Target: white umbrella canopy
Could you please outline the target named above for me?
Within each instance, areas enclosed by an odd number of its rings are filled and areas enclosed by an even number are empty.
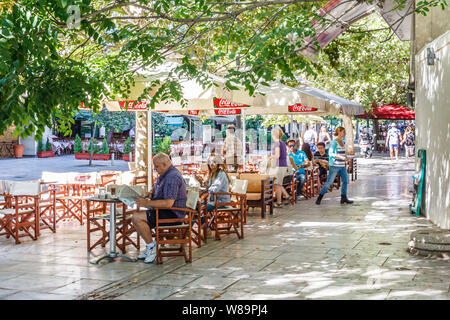
[[[277,82],[270,83],[271,87],[260,85],[252,97],[242,86],[236,86],[239,90],[231,90],[226,87],[226,79],[208,73],[215,85],[205,88],[195,80],[189,79],[179,79],[182,90],[182,95],[188,104],[183,108],[179,102],[171,102],[157,103],[152,111],[157,112],[164,112],[180,114],[205,115],[211,116],[218,115],[233,115],[240,114],[243,109],[246,114],[285,114],[301,112],[301,114],[327,114],[332,106],[327,99],[292,88]],[[124,111],[127,104],[130,109],[133,103],[154,80],[164,80],[172,69],[176,67],[176,63],[171,62],[149,71],[144,71],[135,78],[135,85],[131,88],[128,100],[132,103],[127,103],[120,98],[115,101],[104,101],[106,107],[111,111]],[[147,102],[137,103],[133,110],[147,110]],[[157,89],[153,89],[149,94],[153,95]],[[213,103],[216,98],[221,99],[218,103]]]

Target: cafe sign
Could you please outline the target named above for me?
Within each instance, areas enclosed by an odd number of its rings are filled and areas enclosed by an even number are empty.
[[[237,108],[225,108],[223,109],[216,109],[214,110],[217,116],[218,115],[236,115],[241,114],[241,109]]]
[[[229,101],[225,99],[216,98],[215,97],[213,101],[215,109],[216,108],[237,108],[250,107],[247,105],[241,104],[237,104]]]
[[[302,104],[296,104],[288,107],[290,112],[300,113],[303,112],[313,112],[318,110],[318,108],[310,107],[303,106]]]
[[[134,105],[135,101],[120,101],[119,104],[121,109],[126,110],[133,110],[138,111],[143,110],[147,110],[148,102],[146,101],[142,101],[135,103]]]

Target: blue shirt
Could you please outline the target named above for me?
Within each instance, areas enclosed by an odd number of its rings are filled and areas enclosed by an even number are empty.
[[[181,174],[175,167],[171,166],[163,175],[159,176],[155,183],[153,196],[151,200],[158,200],[171,199],[175,200],[173,207],[182,208],[186,208],[186,202],[187,198],[186,189],[186,185],[184,180]],[[185,216],[185,212],[173,210],[173,211],[178,217],[182,218]]]
[[[296,154],[294,154],[291,152],[290,151],[289,156],[293,158],[295,165],[300,166],[298,165],[303,165],[306,159],[308,159],[306,154],[304,151],[298,150],[297,150]],[[300,168],[297,172],[300,174],[306,174],[306,172],[304,168]]]

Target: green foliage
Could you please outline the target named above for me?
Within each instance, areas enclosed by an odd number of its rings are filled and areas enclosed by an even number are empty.
[[[89,141],[88,149],[87,152],[90,153],[92,152],[92,154],[99,154],[100,152],[100,147],[96,144],[94,144],[94,138],[91,138]]]
[[[41,139],[45,128],[57,120],[58,129],[69,134],[74,115],[81,103],[99,113],[101,101],[136,100],[148,99],[150,109],[160,102],[176,103],[186,106],[179,79],[194,79],[206,88],[217,84],[204,71],[224,75],[228,89],[236,89],[239,83],[252,95],[260,84],[283,78],[294,80],[294,72],[311,76],[320,72],[322,77],[332,76],[336,79],[347,79],[342,86],[337,80],[329,84],[317,79],[324,88],[336,88],[337,93],[346,92],[345,96],[364,103],[378,99],[384,91],[390,100],[400,101],[397,95],[388,94],[389,86],[397,77],[369,82],[372,75],[379,78],[381,71],[388,69],[394,73],[404,69],[403,43],[396,46],[372,45],[371,36],[343,38],[337,48],[329,47],[329,58],[322,59],[320,64],[315,64],[300,54],[308,39],[316,35],[309,21],[320,19],[315,13],[325,2],[300,3],[296,0],[271,1],[140,0],[131,3],[139,8],[142,19],[138,19],[129,1],[103,0],[18,0],[9,2],[1,9],[0,26],[0,134],[13,124],[16,128],[15,134],[25,137],[36,133],[36,140]],[[160,67],[175,55],[179,64],[168,70],[164,79],[151,80],[144,89],[134,90],[138,77],[153,68]],[[418,1],[417,12],[426,14],[431,6],[447,7],[447,0]],[[97,120],[107,127],[119,129],[121,125],[106,116]],[[81,22],[77,21],[71,8],[79,9]],[[360,80],[364,83],[357,88],[350,86]],[[354,70],[357,65],[362,66],[361,70]],[[398,0],[403,6],[406,0]],[[357,54],[360,48],[365,54]]]
[[[97,122],[98,127],[104,126],[106,132],[113,130],[116,132],[121,132],[126,129],[135,126],[135,117],[134,112],[123,111],[119,112],[115,111],[108,111],[105,107],[97,114],[93,113],[88,121],[90,123]]]
[[[81,139],[78,134],[77,134],[75,138],[74,145],[74,153],[82,153],[83,151],[82,143]]]
[[[166,136],[163,138],[157,137],[155,140],[155,147],[154,145],[153,150],[152,154],[155,155],[159,153],[164,153],[169,155],[170,153],[170,146],[172,143],[171,137],[170,136]]]
[[[38,152],[43,152],[45,151],[44,146],[41,140],[39,140],[38,143]]]
[[[47,137],[46,145],[45,147],[45,151],[51,151],[53,150],[52,145],[49,138]]]
[[[109,149],[108,144],[106,138],[104,138],[103,141],[102,145],[102,149],[97,152],[100,154],[109,154]]]
[[[385,28],[389,27],[378,14],[372,14],[351,27],[350,29],[328,45],[319,56],[319,60],[315,66],[318,75],[314,80],[316,85],[325,90],[359,103],[367,108],[371,108],[373,102],[378,105],[394,103],[395,104],[406,105],[406,97],[409,72],[409,42],[399,40],[395,35],[390,38],[391,31]],[[374,32],[365,31],[382,29]]]
[[[164,114],[153,113],[152,116],[152,126],[156,134],[158,134],[161,136],[169,136],[173,133],[174,129],[167,125]]]
[[[131,137],[127,137],[129,138],[125,141],[123,150],[124,152],[124,154],[128,155],[131,151]]]

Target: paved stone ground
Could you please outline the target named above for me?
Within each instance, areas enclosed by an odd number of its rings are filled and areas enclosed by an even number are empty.
[[[89,160],[76,160],[73,154],[48,158],[26,157],[21,159],[9,158],[0,159],[0,180],[13,180],[17,181],[30,180],[35,180],[40,179],[42,175],[42,171],[63,172],[98,172],[102,170],[128,171],[128,163],[123,160],[115,160],[113,166],[111,165],[111,161],[96,160],[92,162],[93,166],[89,168]]]
[[[439,260],[410,255],[406,251],[410,233],[415,230],[432,227],[431,223],[422,217],[418,218],[409,215],[408,208],[412,195],[411,178],[414,162],[402,160],[395,162],[379,158],[359,161],[359,178],[349,185],[349,197],[355,201],[355,205],[339,205],[339,190],[327,194],[320,207],[311,200],[304,200],[294,206],[275,210],[274,217],[261,220],[256,211],[250,214],[243,241],[231,235],[219,241],[210,240],[206,246],[193,250],[194,262],[186,265],[182,258],[172,258],[159,265],[119,261],[99,266],[89,264],[86,249],[86,229],[74,223],[62,224],[55,235],[45,230],[38,241],[14,245],[11,240],[0,238],[0,299],[267,299],[450,299],[450,260]],[[103,251],[95,250],[96,256]]]

